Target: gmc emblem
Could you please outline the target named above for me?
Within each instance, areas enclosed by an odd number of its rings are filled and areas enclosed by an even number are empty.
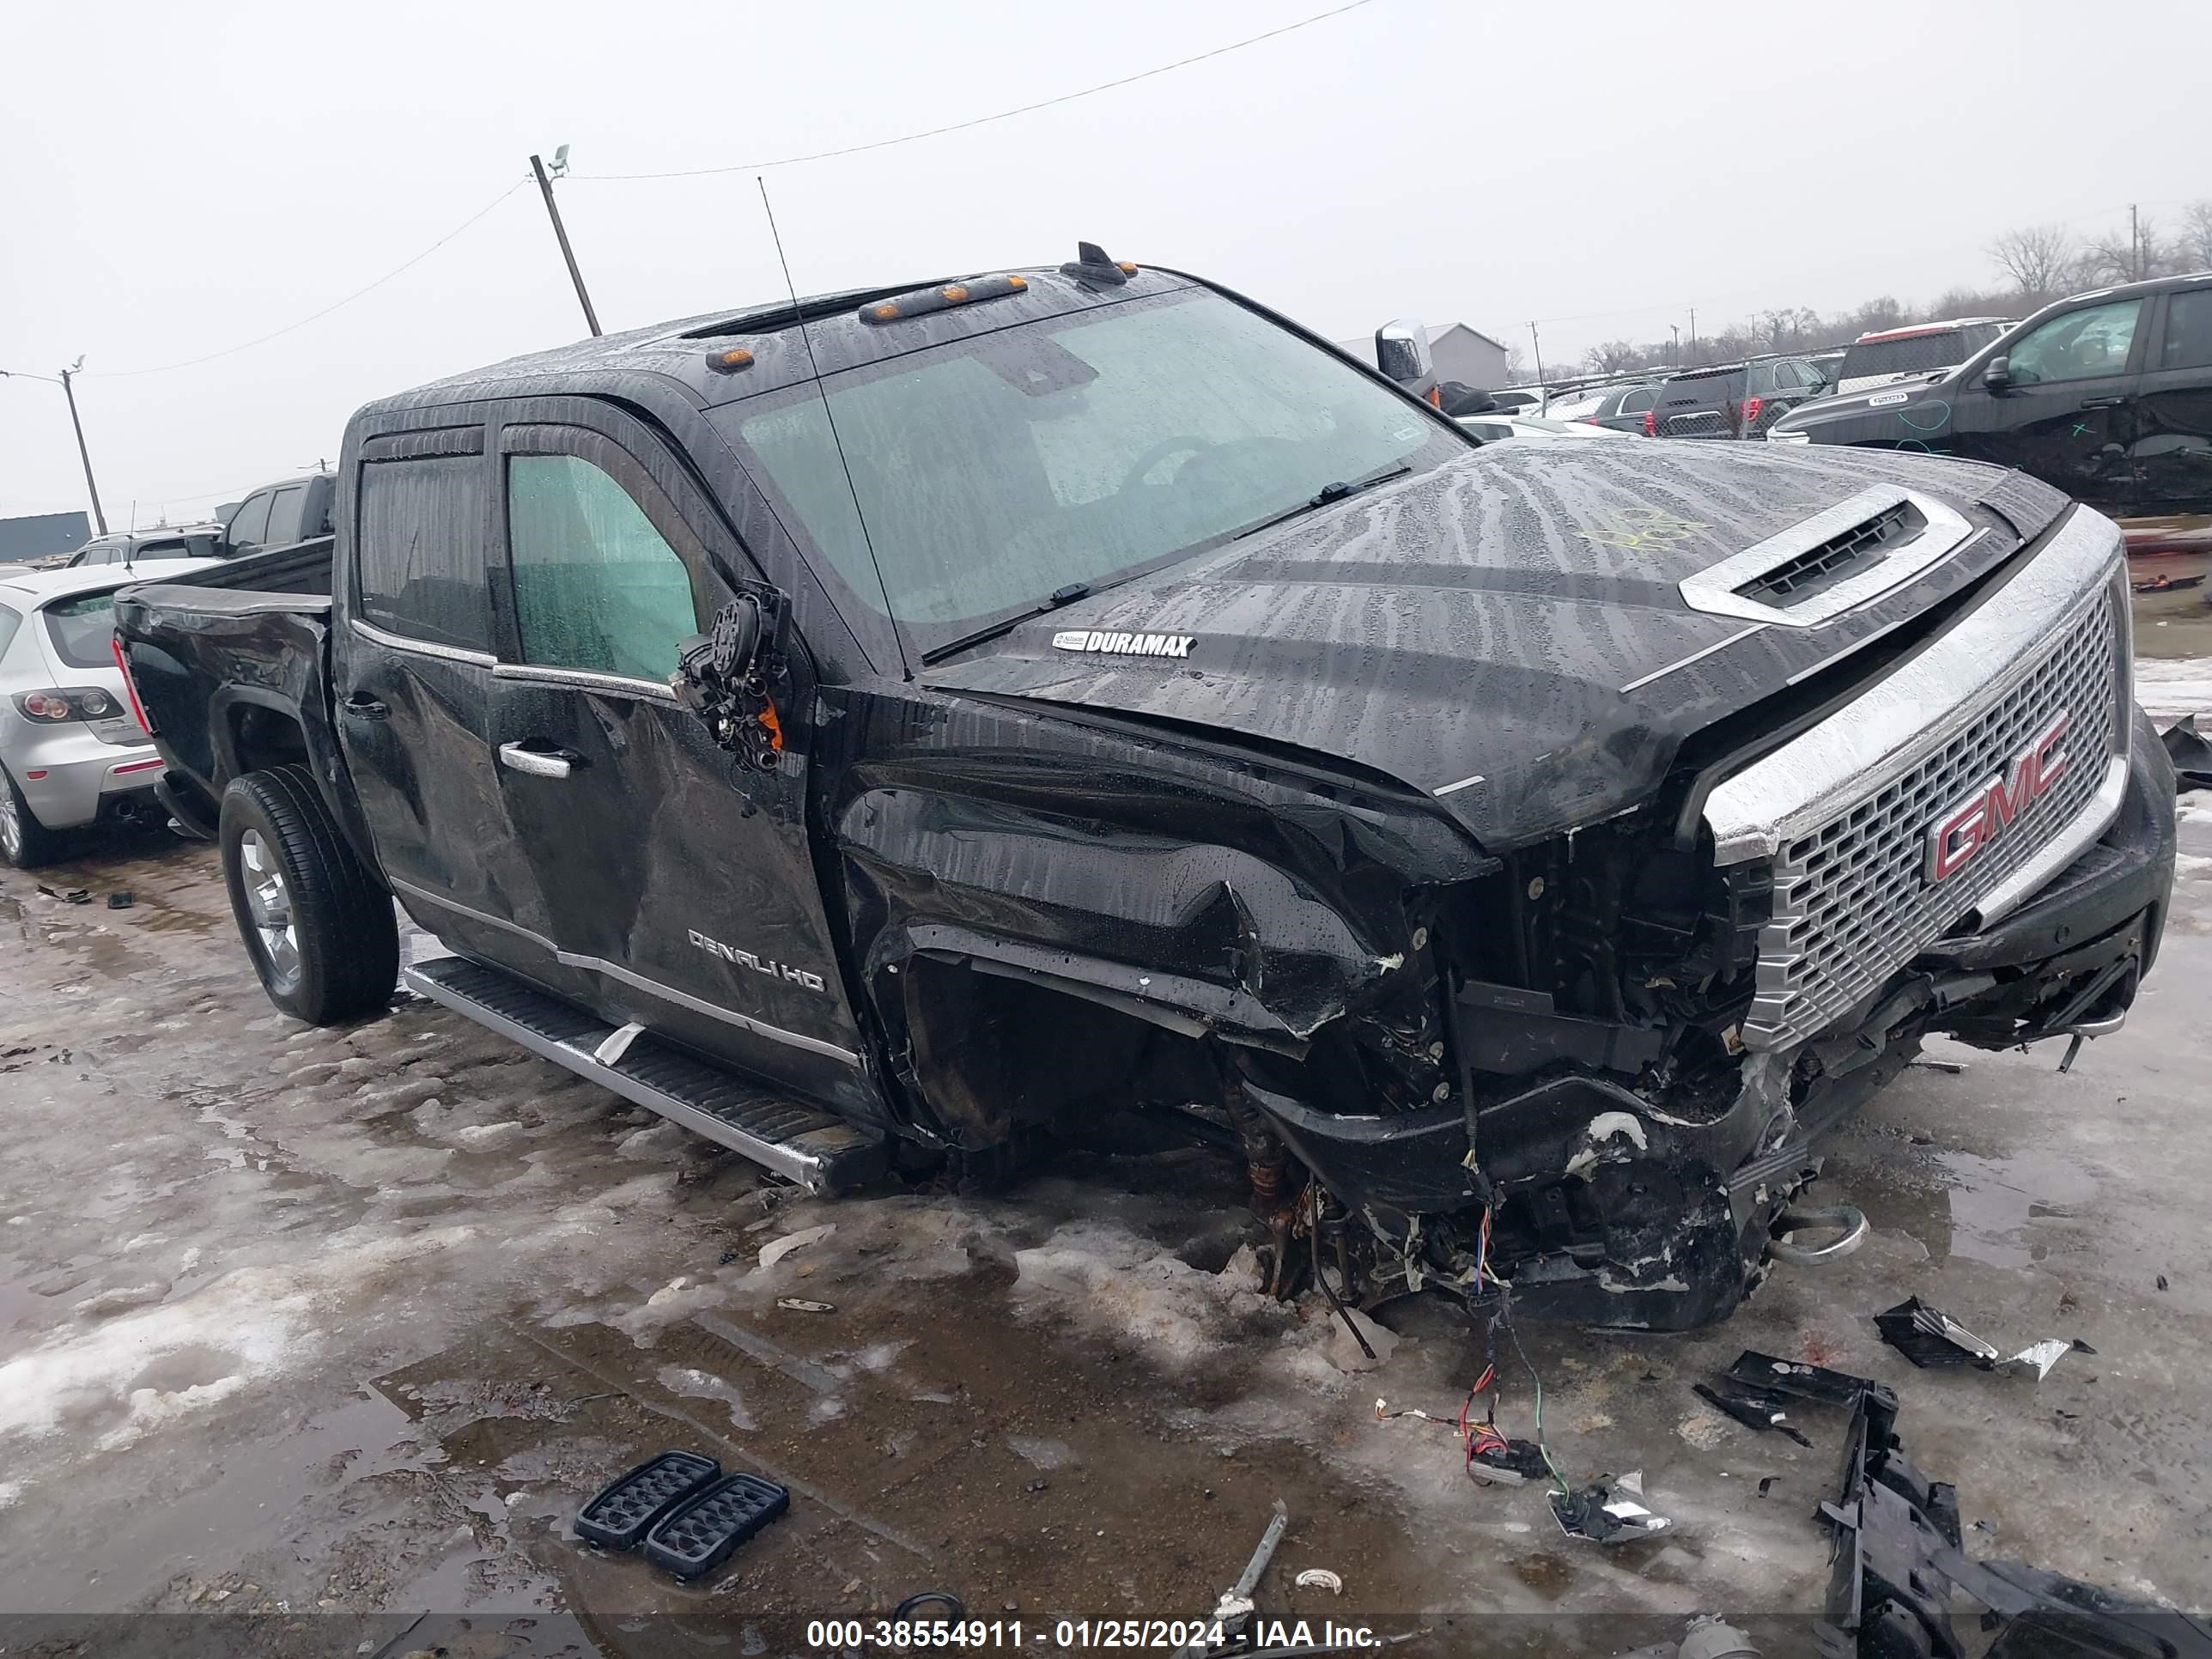
[[[2064,772],[2069,757],[2057,746],[2070,726],[2070,714],[2063,710],[2013,758],[2008,769],[1991,776],[1930,827],[1928,835],[1927,879],[1941,883],[1959,872],[2054,785]]]

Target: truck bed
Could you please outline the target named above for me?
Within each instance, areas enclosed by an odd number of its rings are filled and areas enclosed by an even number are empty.
[[[161,781],[162,798],[181,825],[203,835],[211,832],[222,787],[235,775],[260,768],[295,763],[308,764],[332,793],[338,770],[325,668],[333,539],[326,537],[242,557],[172,581],[138,583],[118,591],[115,604],[117,641],[168,770]]]

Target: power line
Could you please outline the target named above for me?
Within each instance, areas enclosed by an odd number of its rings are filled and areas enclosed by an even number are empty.
[[[742,172],[754,172],[855,155],[965,131],[1071,102],[1207,61],[1310,27],[1374,3],[1372,0],[1350,0],[1348,3],[1198,54],[1104,82],[997,112],[911,133],[824,151],[708,167],[624,174],[574,174],[577,179],[598,182],[617,182],[696,177]]]
[[[496,197],[453,229],[398,266],[329,306],[263,336],[194,359],[163,365],[127,370],[102,372],[100,378],[123,378],[164,373],[196,367],[264,344],[327,316],[372,292],[405,272],[482,220],[529,181],[527,177],[515,180]]]

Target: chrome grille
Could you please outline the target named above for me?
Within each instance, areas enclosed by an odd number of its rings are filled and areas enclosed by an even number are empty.
[[[2107,582],[2047,632],[2039,660],[1955,732],[1931,732],[1929,749],[1864,798],[1784,842],[1775,852],[1773,919],[1762,930],[1755,1000],[1745,1024],[1746,1041],[1760,1048],[1787,1046],[1817,1034],[1876,991],[1917,953],[1948,932],[2087,806],[2124,734],[2117,731],[2120,633],[2112,585]],[[2053,784],[1954,877],[1936,884],[1927,875],[1928,836],[1934,823],[2009,765],[2063,708],[2069,715],[2065,768]]]

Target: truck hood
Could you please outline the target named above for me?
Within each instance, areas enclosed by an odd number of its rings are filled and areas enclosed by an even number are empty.
[[[921,676],[933,687],[1103,709],[1346,759],[1434,796],[1491,850],[1530,842],[1632,805],[1657,788],[1682,738],[1764,697],[1972,580],[2057,517],[2065,498],[2012,474],[1974,464],[1890,453],[1668,442],[1499,445],[1066,606]],[[1913,580],[1815,628],[1764,627],[1691,609],[1679,581],[1881,483],[1899,483],[1943,501],[1984,532]]]
[[[1841,427],[1852,433],[1848,441],[1861,441],[1860,432],[1898,442],[1927,441],[1948,431],[1952,393],[1959,371],[1954,369],[1914,374],[1887,384],[1817,399],[1792,410],[1775,422],[1769,435],[1809,433],[1816,441],[1832,441],[1825,428]]]

